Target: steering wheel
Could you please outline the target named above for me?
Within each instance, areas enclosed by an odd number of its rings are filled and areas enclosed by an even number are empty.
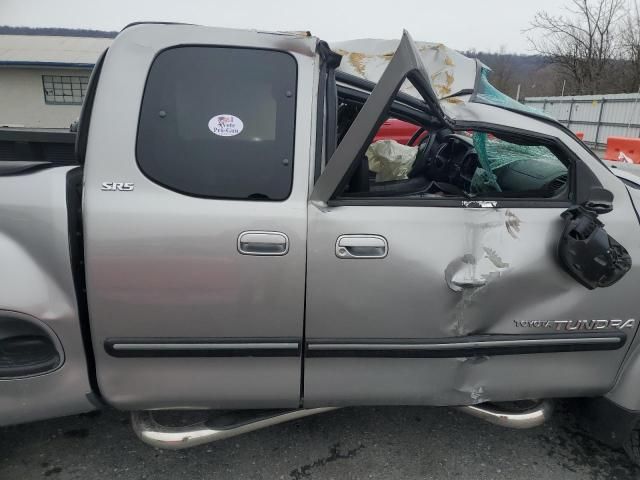
[[[448,150],[453,150],[453,146],[454,140],[451,138],[447,138],[445,142],[439,146],[435,154],[431,163],[433,167],[438,171],[443,171],[447,165],[452,159],[452,151],[448,153]],[[445,152],[447,154],[445,157]]]
[[[427,167],[429,157],[432,155],[432,151],[437,143],[436,133],[433,133],[422,140],[418,148],[412,169],[408,173],[408,178],[413,178],[424,175]]]
[[[426,130],[426,128],[424,127],[420,127],[412,136],[408,142],[407,143],[408,146],[413,146],[415,143]]]
[[[458,193],[469,192],[473,176],[478,165],[478,158],[473,146],[468,144],[463,140],[453,135],[447,135],[442,142],[430,147],[429,151],[425,151],[424,157],[420,159],[424,161],[421,173],[428,179],[439,184],[439,188],[444,189],[450,193],[452,186]]]
[[[425,159],[424,172],[429,179],[440,182],[449,182],[450,178],[449,165],[453,160],[452,156],[453,154],[455,138],[448,137],[434,149],[436,153],[426,152]]]

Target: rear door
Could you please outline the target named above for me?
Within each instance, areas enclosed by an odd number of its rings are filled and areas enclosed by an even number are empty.
[[[417,404],[450,405],[546,397],[601,394],[609,390],[636,328],[633,288],[640,278],[637,267],[612,287],[588,290],[576,281],[557,263],[556,252],[563,230],[562,212],[588,191],[593,174],[588,171],[595,168],[615,196],[614,211],[601,217],[609,233],[629,249],[632,258],[640,255],[636,239],[640,233],[632,205],[622,185],[592,158],[567,154],[568,180],[566,198],[501,198],[491,201],[473,201],[455,194],[375,197],[361,194],[346,198],[340,193],[384,118],[399,86],[407,76],[428,99],[428,77],[407,34],[389,66],[315,185],[309,209],[305,381],[305,406],[369,404]],[[454,123],[435,110],[444,125]],[[522,150],[523,141],[511,150]]]
[[[100,390],[107,402],[122,408],[194,407],[225,408],[295,407],[299,406],[305,281],[306,203],[315,53],[313,40],[299,36],[281,36],[177,25],[145,25],[130,28],[117,38],[107,55],[97,93],[89,136],[84,218],[88,299]]]

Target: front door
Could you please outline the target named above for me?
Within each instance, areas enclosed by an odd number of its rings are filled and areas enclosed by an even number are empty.
[[[602,394],[609,389],[636,328],[633,288],[640,276],[636,268],[611,287],[589,290],[572,278],[558,263],[556,251],[565,226],[561,215],[587,185],[581,184],[576,172],[601,166],[567,152],[552,141],[483,130],[471,129],[445,134],[449,121],[431,127],[439,134],[433,151],[418,148],[422,168],[409,174],[415,193],[399,188],[396,197],[388,192],[403,182],[376,182],[372,178],[367,188],[352,192],[353,163],[365,152],[404,77],[396,57],[363,107],[315,186],[309,210],[304,406],[371,404],[416,404],[449,405],[560,396]],[[640,252],[633,239],[640,233],[633,208],[623,186],[612,177],[606,187],[615,192],[614,210],[602,217],[608,231],[637,259]],[[398,51],[406,57],[411,50],[409,39],[405,36]],[[494,195],[478,195],[471,201],[469,192],[489,189]],[[443,170],[448,162],[456,167],[450,171]]]

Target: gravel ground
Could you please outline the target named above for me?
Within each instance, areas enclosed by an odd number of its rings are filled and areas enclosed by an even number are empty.
[[[583,434],[569,413],[557,415],[544,426],[526,431],[503,429],[449,409],[418,407],[386,408],[348,408],[273,427],[220,442],[182,451],[165,451],[153,449],[137,440],[130,427],[128,415],[111,410],[67,418],[0,429],[0,480],[23,480],[47,477],[52,480],[77,479],[151,479],[155,480],[224,479],[477,479],[640,479],[640,470],[632,465],[623,452],[610,449]]]

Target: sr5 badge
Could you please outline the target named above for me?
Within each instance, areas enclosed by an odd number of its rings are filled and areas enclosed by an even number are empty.
[[[103,182],[101,188],[102,191],[133,191],[135,187],[135,183],[121,182]]]

